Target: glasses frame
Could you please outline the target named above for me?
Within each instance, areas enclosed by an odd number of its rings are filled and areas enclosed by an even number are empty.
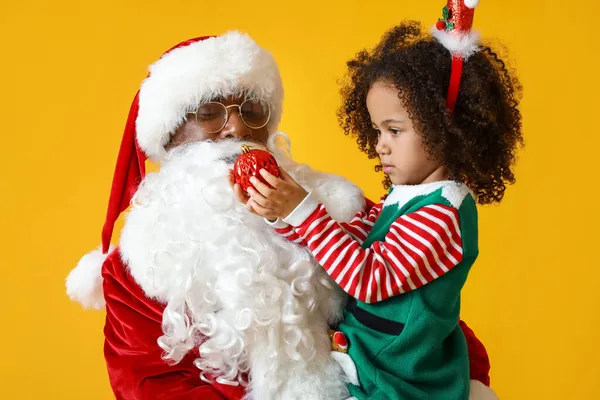
[[[244,124],[249,128],[254,130],[263,128],[270,122],[271,114],[271,107],[269,103],[265,99],[259,98],[248,98],[240,104],[233,104],[227,106],[220,102],[214,101],[203,103],[197,107],[196,111],[188,113],[190,114],[194,114],[196,119],[196,123],[201,127],[200,121],[198,121],[198,112],[199,108],[207,104],[217,104],[225,109],[225,118],[223,123],[221,127],[217,130],[209,132],[205,131],[204,133],[208,134],[212,134],[220,132],[227,124],[231,115],[229,111],[230,108],[237,108],[238,115]],[[265,123],[260,126],[255,127],[248,124],[245,120],[241,111],[242,107],[246,102],[251,101],[255,101],[259,100],[266,103],[268,112],[267,118]]]

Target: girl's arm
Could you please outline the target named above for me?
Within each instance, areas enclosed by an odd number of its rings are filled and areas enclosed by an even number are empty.
[[[409,214],[402,216],[393,222],[384,240],[375,242],[368,249],[363,249],[360,242],[354,238],[337,222],[330,217],[324,206],[320,204],[284,171],[280,170],[282,180],[261,169],[260,174],[270,185],[264,184],[253,176],[250,180],[255,189],[249,189],[250,196],[247,205],[253,212],[270,219],[285,217],[283,221],[295,227],[295,232],[333,279],[349,294],[362,302],[373,303],[419,288],[446,273],[462,261],[462,243],[457,210],[443,205],[429,205]]]
[[[365,240],[378,217],[380,213],[387,194],[381,197],[380,202],[376,204],[365,198],[365,209],[358,212],[356,214],[351,221],[347,223],[343,222],[339,223],[342,228],[361,244]],[[279,219],[274,223],[267,221],[280,235],[293,242],[308,247],[307,244],[299,234],[295,231],[294,227]]]
[[[327,272],[347,293],[361,301],[368,303],[374,303],[418,288],[445,274],[462,261],[462,243],[457,210],[443,205],[430,205],[399,218],[393,222],[384,241],[374,242],[368,249],[363,249],[360,242],[349,235],[342,226],[331,218],[323,205],[319,204],[309,195],[284,221],[293,226],[295,234],[303,241]]]

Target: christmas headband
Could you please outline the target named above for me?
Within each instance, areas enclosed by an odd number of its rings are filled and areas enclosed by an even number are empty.
[[[439,19],[432,31],[434,37],[446,48],[452,53],[452,60],[450,81],[447,98],[447,105],[450,110],[454,111],[459,91],[464,61],[479,50],[479,34],[472,31],[474,15],[474,9],[479,5],[479,0],[448,0],[446,5],[442,10],[443,17]]]

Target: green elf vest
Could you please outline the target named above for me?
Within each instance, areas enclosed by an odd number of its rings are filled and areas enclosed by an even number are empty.
[[[416,290],[376,303],[368,304],[352,299],[344,313],[345,318],[338,328],[347,336],[349,343],[348,353],[357,369],[360,386],[349,385],[349,392],[359,400],[393,399],[398,400],[468,400],[470,385],[468,355],[465,338],[458,324],[460,311],[460,293],[471,267],[478,255],[478,234],[476,201],[466,185],[449,181],[413,186],[394,186],[390,192],[380,215],[362,246],[367,249],[375,241],[384,241],[392,223],[401,216],[414,212],[425,206],[437,204],[453,207],[458,210],[463,250],[463,260],[449,272]]]

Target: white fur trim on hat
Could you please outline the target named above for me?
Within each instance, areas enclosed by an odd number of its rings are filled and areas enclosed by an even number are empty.
[[[102,309],[105,305],[105,301],[103,293],[103,279],[101,275],[102,266],[108,255],[114,250],[114,246],[111,246],[107,254],[102,253],[101,248],[93,251],[83,256],[76,266],[70,273],[66,279],[66,287],[68,296],[73,300],[79,302],[83,307],[87,308]]]
[[[460,55],[465,60],[480,50],[479,44],[480,40],[480,36],[478,32],[472,31],[466,34],[460,33],[456,30],[452,31],[440,30],[434,26],[432,29],[433,36],[446,48],[452,53]]]
[[[225,97],[245,93],[268,100],[271,107],[271,119],[267,127],[270,133],[275,132],[281,118],[283,94],[283,88],[278,68],[272,55],[262,48],[247,35],[232,31],[221,36],[207,39],[170,51],[149,67],[150,75],[141,86],[139,98],[139,113],[136,121],[137,139],[140,146],[149,158],[159,162],[165,154],[164,146],[168,143],[171,134],[183,123],[188,112],[192,111],[200,104],[217,96]]]

